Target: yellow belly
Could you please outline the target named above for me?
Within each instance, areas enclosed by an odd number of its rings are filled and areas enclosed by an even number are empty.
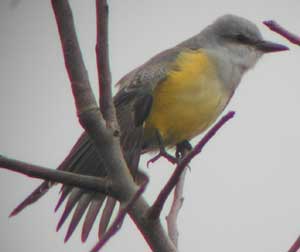
[[[145,122],[145,139],[154,137],[155,129],[158,130],[166,146],[172,146],[184,140],[189,140],[202,132],[213,123],[224,108],[228,102],[229,96],[228,92],[223,88],[216,72],[214,64],[204,53],[200,51],[187,51],[179,55],[175,63],[175,69],[169,73],[165,81],[159,84],[155,89],[153,95],[153,104],[149,116]]]

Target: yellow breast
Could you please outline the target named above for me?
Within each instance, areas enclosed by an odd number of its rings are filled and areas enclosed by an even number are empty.
[[[170,145],[174,145],[184,140],[188,140],[204,131],[207,127],[211,125],[222,111],[228,102],[229,96],[228,92],[224,89],[218,77],[214,63],[209,58],[206,54],[199,50],[195,51],[188,50],[180,54],[174,64],[173,70],[168,73],[166,80],[161,83],[155,88],[153,96],[153,105],[150,113],[145,123],[145,137],[146,139],[154,136],[154,129],[158,130],[166,146]]]

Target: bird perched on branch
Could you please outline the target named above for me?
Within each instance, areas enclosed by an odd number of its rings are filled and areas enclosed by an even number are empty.
[[[203,132],[214,122],[224,109],[230,100],[245,73],[254,66],[264,53],[268,53],[289,50],[285,46],[264,40],[256,25],[246,19],[232,15],[226,15],[221,17],[198,34],[169,49],[158,54],[126,75],[118,82],[119,90],[113,99],[121,132],[121,144],[127,164],[133,176],[137,177],[140,154],[161,149],[161,145],[165,147],[170,147],[183,145],[188,146],[188,141]],[[67,199],[65,208],[57,227],[59,229],[76,206],[74,213],[64,241],[69,239],[87,209],[87,212],[82,229],[82,241],[86,240],[99,211],[101,215],[99,227],[99,236],[103,235],[109,223],[111,215],[116,203],[114,199],[99,193],[63,185],[60,198],[57,204],[56,209]],[[104,165],[101,156],[101,150],[97,150],[87,133],[83,133],[64,161],[57,169],[88,175],[105,177],[109,168]],[[10,215],[16,215],[27,206],[35,202],[48,191],[53,184],[45,181],[14,210]]]

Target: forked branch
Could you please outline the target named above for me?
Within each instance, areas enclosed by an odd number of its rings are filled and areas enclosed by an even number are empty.
[[[116,132],[115,127],[106,127],[112,123],[116,123],[115,116],[107,115],[113,107],[111,95],[110,79],[108,59],[107,36],[107,4],[105,0],[96,0],[97,12],[97,56],[99,79],[100,101],[101,101],[103,117],[97,105],[89,84],[88,77],[82,59],[76,35],[73,20],[69,21],[64,19],[72,19],[71,10],[69,6],[68,1],[52,0],[53,8],[56,18],[60,34],[67,69],[73,92],[79,120],[94,142],[100,153],[108,169],[108,176],[121,188],[120,193],[120,200],[123,205],[132,199],[139,189],[134,182],[124,159],[120,145],[119,136]],[[144,215],[149,208],[143,197],[139,197],[136,201],[133,208],[129,210],[129,214],[140,230],[152,250],[164,252],[176,251],[176,249],[164,231],[159,220],[156,221],[145,219]],[[73,50],[77,55],[74,62],[70,61]],[[108,121],[104,122],[103,116]],[[79,72],[76,72],[77,68]]]
[[[87,71],[84,64],[76,33],[71,9],[67,0],[51,0],[59,32],[66,67],[70,81],[80,123],[94,142],[108,169],[108,179],[97,178],[44,168],[5,158],[0,156],[0,166],[4,168],[53,182],[58,182],[109,194],[119,200],[124,207],[107,233],[93,251],[97,251],[118,229],[119,224],[127,212],[135,223],[153,251],[168,252],[177,252],[176,248],[164,230],[159,219],[160,214],[166,200],[178,181],[183,171],[191,160],[197,155],[212,137],[235,113],[230,112],[222,118],[184,158],[179,163],[170,179],[161,192],[151,208],[147,204],[142,195],[145,185],[139,188],[134,182],[124,159],[119,141],[119,134],[115,134],[118,127],[111,92],[111,81],[108,58],[108,44],[107,40],[108,34],[108,9],[106,0],[96,0],[97,14],[97,42],[96,47],[99,82],[101,113],[90,85]]]

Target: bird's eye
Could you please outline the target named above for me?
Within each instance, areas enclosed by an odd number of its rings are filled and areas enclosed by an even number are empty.
[[[245,43],[249,42],[249,38],[246,36],[242,34],[237,34],[235,37],[236,40],[241,43]]]

